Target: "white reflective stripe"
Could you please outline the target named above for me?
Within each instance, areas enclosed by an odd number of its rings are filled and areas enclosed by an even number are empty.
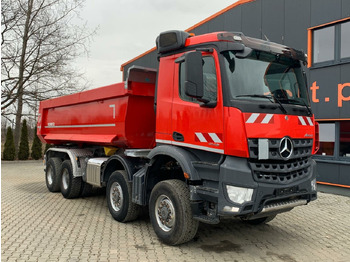
[[[298,118],[300,121],[302,125],[306,125],[306,122],[305,122],[303,117],[302,116],[298,116]]]
[[[45,126],[45,128],[73,128],[90,127],[112,127],[117,125],[115,124],[95,124],[91,125],[68,125],[52,126]]]
[[[262,122],[260,123],[264,124],[269,123],[269,122],[273,116],[273,114],[267,114],[264,118]]]
[[[207,142],[206,138],[204,137],[202,133],[195,133],[195,134],[200,141],[201,142]]]
[[[224,150],[222,149],[218,149],[202,146],[195,145],[191,144],[174,141],[166,140],[156,139],[156,142],[159,143],[163,143],[167,144],[183,146],[192,148],[206,151],[218,153],[223,154],[224,152]]]
[[[259,117],[260,113],[255,113],[251,114],[251,115],[246,122],[247,123],[254,123],[257,118]]]
[[[312,125],[313,127],[313,123],[310,117],[306,117],[311,127]]]
[[[222,143],[221,139],[218,137],[216,133],[209,133],[209,135],[214,142],[217,143]]]

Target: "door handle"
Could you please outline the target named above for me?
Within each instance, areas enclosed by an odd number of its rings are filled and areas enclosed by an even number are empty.
[[[172,134],[174,140],[177,141],[182,141],[180,142],[184,141],[184,137],[181,133],[175,132],[173,132],[173,136]]]

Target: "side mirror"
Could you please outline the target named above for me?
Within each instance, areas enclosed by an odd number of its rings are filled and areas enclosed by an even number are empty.
[[[202,56],[201,52],[197,51],[193,52],[190,52],[185,54],[185,82],[184,84],[185,94],[190,97],[197,98],[202,98],[204,94],[203,81],[203,75]]]

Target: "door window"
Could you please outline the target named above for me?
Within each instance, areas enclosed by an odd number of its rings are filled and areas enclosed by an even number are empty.
[[[217,80],[215,64],[214,58],[211,56],[204,56],[202,60],[203,62],[203,76],[204,94],[203,98],[210,101],[217,101]],[[184,88],[185,74],[185,63],[181,63],[179,73],[180,71],[179,82],[179,93],[182,100],[187,101],[193,102],[197,103],[197,100],[193,98],[186,95],[185,92]]]

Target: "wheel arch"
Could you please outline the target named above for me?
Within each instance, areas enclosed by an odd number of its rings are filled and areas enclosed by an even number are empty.
[[[66,152],[59,150],[59,151],[54,148],[49,148],[45,153],[45,159],[47,163],[51,158],[59,158],[63,163],[63,161],[71,158],[67,151]]]
[[[182,171],[186,173],[189,177],[190,180],[200,180],[197,170],[194,167],[192,163],[193,161],[197,161],[199,160],[195,155],[188,151],[182,148],[176,146],[168,145],[162,145],[155,148],[149,153],[148,158],[152,160],[151,161],[150,167],[152,167],[155,161],[157,161],[160,157],[165,156],[167,156],[173,158],[179,164],[182,169]],[[149,168],[150,171],[153,168]]]
[[[101,180],[103,183],[107,183],[109,178],[114,171],[118,170],[122,170],[126,171],[129,181],[132,181],[132,176],[137,170],[138,162],[140,161],[136,158],[133,158],[127,157],[123,155],[113,155],[107,160],[105,164],[102,172],[102,176]]]
[[[59,158],[63,161],[62,162],[65,160],[70,160],[72,165],[73,176],[78,177],[82,176],[83,167],[86,165],[85,160],[80,158],[87,157],[93,156],[93,152],[87,149],[82,149],[60,148],[50,148],[46,151],[45,156],[46,163],[50,158],[55,157]]]
[[[200,180],[196,169],[192,166],[192,161],[199,161],[194,155],[187,151],[181,148],[174,146],[163,145],[157,147],[151,151],[147,158],[151,159],[151,160],[147,168],[144,181],[145,185],[146,203],[148,203],[152,189],[159,182],[164,180],[173,179],[177,179],[186,182],[190,181]]]

